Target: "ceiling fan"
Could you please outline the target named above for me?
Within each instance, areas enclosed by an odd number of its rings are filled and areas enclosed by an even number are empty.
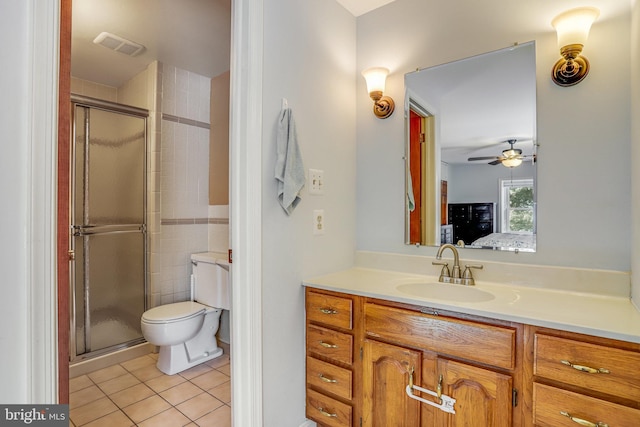
[[[513,148],[514,144],[518,141],[514,139],[503,141],[510,144],[510,148],[503,150],[501,156],[495,156],[473,157],[468,158],[468,161],[489,160],[493,160],[487,164],[494,165],[501,164],[506,167],[512,168],[516,167],[520,165],[524,159],[533,157],[534,161],[536,156],[522,156],[522,149]]]

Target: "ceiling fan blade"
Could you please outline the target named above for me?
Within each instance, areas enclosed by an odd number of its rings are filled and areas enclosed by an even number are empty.
[[[487,160],[488,160],[495,159],[493,160],[501,159],[501,157],[493,156],[485,156],[483,157],[474,157],[468,158],[468,161]]]
[[[501,164],[504,159],[502,158],[500,158],[498,159],[488,163],[490,165],[496,165]]]

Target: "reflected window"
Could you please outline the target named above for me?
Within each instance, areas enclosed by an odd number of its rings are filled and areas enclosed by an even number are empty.
[[[533,178],[526,178],[528,179],[500,180],[500,200],[502,208],[501,221],[501,233],[509,233],[533,234],[535,221],[534,196],[534,189]]]

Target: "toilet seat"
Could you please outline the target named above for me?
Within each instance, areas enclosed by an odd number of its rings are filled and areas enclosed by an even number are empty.
[[[185,320],[202,315],[208,307],[193,301],[185,301],[187,302],[182,302],[163,305],[151,309],[145,312],[142,317],[142,321],[149,324],[163,324],[176,322]]]

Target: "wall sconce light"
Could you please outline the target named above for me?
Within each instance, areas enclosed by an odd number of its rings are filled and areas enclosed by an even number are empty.
[[[375,67],[364,70],[362,74],[366,81],[368,93],[374,102],[373,111],[376,116],[381,119],[384,119],[388,117],[393,113],[395,105],[393,99],[388,96],[383,96],[386,78],[389,73],[388,69],[381,67]]]
[[[589,64],[588,60],[580,55],[588,36],[592,24],[599,15],[599,10],[591,7],[583,7],[569,10],[559,15],[553,19],[551,23],[557,32],[558,44],[562,58],[556,62],[552,71],[552,78],[555,83],[560,86],[571,86],[576,84],[585,78],[589,71]]]

